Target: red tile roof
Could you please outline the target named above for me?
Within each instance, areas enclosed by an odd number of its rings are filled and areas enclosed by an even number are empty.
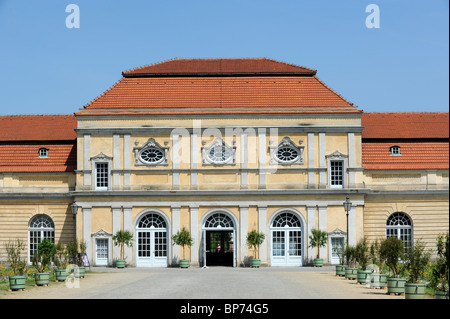
[[[36,144],[24,144],[20,143],[12,144],[8,144],[0,143],[0,172],[73,172],[76,168],[76,148],[75,143],[69,144],[54,144],[50,143]],[[39,148],[49,148],[48,158],[39,158]]]
[[[288,63],[278,61],[266,58],[229,59],[179,59],[177,58],[161,62],[132,69],[121,73],[125,76],[138,76],[145,75],[149,76],[185,75],[230,74],[234,75],[241,74],[293,74],[315,74],[316,70]]]
[[[418,139],[429,138],[449,138],[449,112],[436,113],[417,112],[406,112],[404,113],[363,113],[361,118],[362,126],[364,126],[362,134],[363,139],[405,139],[409,139],[414,138]]]
[[[17,116],[0,116],[0,172],[67,172],[76,170],[76,134],[75,130],[77,123],[75,115],[19,115]],[[39,148],[45,148],[49,149],[49,154],[48,158],[39,158]]]
[[[370,170],[394,170],[417,169],[449,169],[449,143],[448,142],[383,142],[377,143],[363,142],[362,147],[363,168]],[[395,145],[400,147],[401,156],[391,156],[390,147]]]
[[[12,116],[0,116],[0,141],[47,141],[76,140],[76,133],[74,130],[77,126],[77,121],[75,115],[14,115]]]
[[[88,104],[77,115],[89,115],[104,109],[133,113],[147,112],[151,114],[173,114],[262,113],[303,113],[315,108],[314,112],[362,112],[341,96],[332,90],[315,76],[315,70],[267,59],[176,59],[126,71],[121,79],[105,92]],[[143,77],[133,77],[138,74]]]

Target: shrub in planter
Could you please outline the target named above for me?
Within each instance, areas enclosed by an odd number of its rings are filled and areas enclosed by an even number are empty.
[[[180,260],[180,268],[188,268],[189,266],[189,260],[185,258],[185,247],[191,247],[194,243],[189,231],[184,227],[174,235],[172,237],[173,243],[182,247],[183,253],[183,259]]]
[[[38,245],[37,251],[34,255],[32,260],[34,268],[36,269],[35,276],[35,281],[36,285],[40,286],[49,284],[49,273],[50,263],[52,258],[54,254],[54,244],[48,239],[44,239]]]
[[[54,272],[55,270],[55,280],[58,281],[65,281],[67,278],[68,274],[67,270],[68,262],[68,253],[66,247],[61,243],[59,243],[55,245],[54,261],[55,267]]]
[[[417,240],[412,246],[405,254],[405,265],[409,273],[405,287],[405,299],[424,299],[426,291],[426,287],[428,284],[424,279],[424,272],[426,267],[430,260],[431,253],[425,249],[425,244],[421,240]]]
[[[127,230],[120,230],[116,232],[116,233],[112,238],[114,242],[114,245],[119,246],[120,246],[121,250],[121,258],[117,260],[116,261],[116,267],[119,268],[125,268],[126,264],[125,258],[124,255],[124,246],[127,245],[128,247],[132,247],[133,243],[133,235],[131,231]]]
[[[345,276],[345,271],[347,267],[345,264],[344,248],[336,246],[333,248],[336,253],[337,253],[339,259],[339,263],[340,264],[336,265],[336,276]]]
[[[362,284],[370,283],[370,276],[372,272],[372,270],[367,269],[367,267],[369,259],[369,249],[366,238],[362,238],[357,244],[355,248],[355,259],[359,266],[359,268],[357,271],[357,283]]]
[[[317,267],[322,267],[323,265],[323,259],[319,257],[321,247],[325,247],[327,242],[327,232],[315,229],[312,229],[311,233],[313,234],[309,237],[310,243],[310,247],[315,248],[317,252],[317,256],[314,260],[314,266]]]
[[[386,265],[391,271],[390,275],[387,279],[388,290],[388,294],[404,294],[405,288],[406,278],[400,278],[400,276],[402,269],[401,261],[404,255],[404,249],[403,242],[396,237],[389,237],[380,242],[380,258]]]
[[[383,288],[386,286],[387,278],[386,274],[381,272],[384,267],[384,264],[380,256],[380,244],[378,240],[377,240],[371,244],[370,249],[370,259],[372,263],[374,266],[373,272],[371,275],[371,287],[374,288]]]
[[[264,233],[260,232],[255,231],[257,230],[253,230],[247,234],[247,243],[250,248],[253,249],[253,257],[251,261],[251,267],[256,268],[260,267],[261,263],[261,259],[256,259],[257,250],[259,253],[259,247],[264,241],[265,237]]]
[[[435,291],[435,299],[449,299],[449,265],[450,261],[449,238],[449,233],[444,234],[440,234],[437,239],[437,257],[436,261],[433,266],[432,271],[432,275],[430,285]]]
[[[70,264],[73,264],[77,267],[72,268],[74,269],[74,274],[76,278],[84,278],[85,276],[85,269],[84,264],[82,258],[83,254],[85,254],[87,245],[86,242],[75,239],[76,240],[72,241],[66,246]]]
[[[357,277],[357,270],[358,270],[356,266],[356,251],[355,247],[351,246],[346,246],[344,252],[345,258],[347,263],[347,267],[345,271],[345,278],[351,280],[356,279]]]
[[[7,255],[8,261],[10,265],[13,275],[9,277],[10,290],[21,290],[25,289],[26,275],[26,261],[23,259],[22,254],[25,250],[25,244],[22,240],[18,239],[17,240],[11,241],[5,244]]]

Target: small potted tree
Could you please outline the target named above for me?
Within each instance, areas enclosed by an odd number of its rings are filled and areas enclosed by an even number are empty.
[[[450,259],[449,240],[449,234],[448,232],[444,235],[440,234],[437,239],[437,257],[436,261],[433,266],[432,271],[432,276],[431,285],[435,292],[435,299],[449,299],[449,275],[450,277],[449,268]]]
[[[259,255],[259,246],[263,243],[265,239],[265,235],[261,232],[257,232],[256,230],[253,230],[248,233],[247,238],[247,243],[250,248],[253,249],[253,257],[251,261],[251,266],[252,268],[256,268],[260,267],[261,263],[261,260],[256,258],[256,256],[257,250]]]
[[[339,259],[339,263],[340,264],[336,265],[336,276],[345,276],[345,272],[347,265],[345,265],[345,259],[344,248],[340,246],[336,246],[332,249],[337,253]]]
[[[183,253],[183,259],[180,259],[180,268],[188,268],[189,266],[189,259],[185,259],[185,247],[191,247],[193,244],[193,240],[191,236],[189,231],[184,227],[174,235],[172,237],[173,243],[182,247]]]
[[[55,280],[58,281],[64,281],[67,279],[68,275],[67,269],[68,263],[68,255],[66,247],[61,243],[59,243],[55,245],[54,263],[55,265]]]
[[[323,265],[323,259],[319,258],[320,253],[320,249],[321,247],[325,247],[327,242],[327,232],[315,229],[312,229],[311,233],[313,234],[309,237],[310,243],[310,247],[315,248],[316,248],[317,253],[316,257],[313,262],[315,268],[316,267],[322,267]]]
[[[405,285],[405,299],[424,299],[428,283],[424,279],[424,275],[425,269],[430,260],[431,253],[425,249],[425,243],[421,240],[417,240],[410,249],[406,252],[405,257],[405,265],[408,271],[408,276],[407,281]]]
[[[380,244],[379,240],[377,240],[371,244],[370,249],[370,257],[373,265],[375,265],[373,272],[371,275],[371,287],[374,288],[382,288],[386,287],[387,277],[385,273],[383,273],[384,264],[380,256]]]
[[[372,270],[367,269],[367,267],[369,259],[369,249],[366,238],[362,238],[357,244],[355,248],[355,257],[359,267],[357,271],[357,283],[362,284],[370,283],[370,276],[372,272]]]
[[[50,265],[51,261],[54,254],[54,243],[48,239],[43,239],[38,245],[37,251],[33,257],[33,265],[36,270],[35,274],[35,285],[40,286],[46,285],[47,287],[49,283],[49,277],[50,271],[49,273]]]
[[[124,268],[126,265],[126,263],[124,255],[124,246],[126,245],[130,248],[133,244],[133,234],[128,230],[120,230],[116,232],[116,233],[112,238],[116,246],[120,245],[121,251],[121,258],[116,260],[116,267],[119,268]]]
[[[403,269],[401,263],[404,253],[404,249],[403,242],[396,237],[388,237],[381,242],[380,247],[380,257],[386,265],[391,271],[387,280],[388,294],[405,294],[405,288],[406,278],[400,277]]]
[[[356,254],[355,247],[348,245],[347,245],[344,250],[345,259],[347,263],[347,266],[345,272],[345,278],[348,280],[352,280],[357,278],[357,272],[358,268],[356,266]]]
[[[21,290],[25,289],[26,279],[26,261],[22,257],[22,253],[25,249],[25,243],[20,239],[18,239],[13,241],[9,241],[5,246],[8,258],[9,263],[12,271],[14,275],[10,276],[9,277],[10,290]]]
[[[75,240],[71,241],[67,246],[67,251],[69,258],[69,263],[73,264],[75,265],[74,270],[74,276],[77,278],[84,278],[85,276],[85,269],[84,264],[82,258],[83,254],[85,254],[87,245],[86,243],[87,242]]]

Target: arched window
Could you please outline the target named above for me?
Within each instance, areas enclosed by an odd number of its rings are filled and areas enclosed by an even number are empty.
[[[297,266],[302,264],[302,226],[301,221],[297,215],[288,210],[287,211],[283,211],[276,215],[271,224],[271,265],[274,266]]]
[[[407,250],[411,247],[412,239],[412,222],[410,218],[407,214],[401,212],[397,212],[389,216],[386,223],[386,237],[396,237],[401,240],[404,244],[404,249]]]
[[[151,213],[143,216],[140,220],[138,226],[138,228],[158,228],[165,229],[166,227],[166,222],[159,214]]]
[[[208,218],[205,222],[205,228],[233,228],[234,226],[232,219],[227,215],[223,213],[216,213],[208,217]]]
[[[301,227],[301,224],[299,219],[293,214],[289,212],[282,212],[275,218],[272,224],[272,227]]]
[[[37,251],[38,246],[40,242],[45,239],[48,239],[54,243],[55,241],[55,226],[53,221],[48,215],[40,214],[35,216],[30,220],[29,227],[29,261],[31,261],[34,255]]]

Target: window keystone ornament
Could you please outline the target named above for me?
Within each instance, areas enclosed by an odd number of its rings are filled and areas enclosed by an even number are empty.
[[[227,165],[225,164],[235,165],[235,157],[236,147],[233,141],[233,147],[230,146],[224,141],[220,138],[216,138],[210,145],[206,146],[202,146],[202,161],[203,165]]]
[[[270,164],[273,165],[279,164],[284,165],[294,165],[292,164],[302,165],[304,164],[303,159],[303,154],[304,148],[302,139],[299,140],[300,145],[296,145],[289,137],[284,137],[278,145],[273,145],[272,140],[269,147],[270,151]]]
[[[138,142],[135,143],[136,146],[133,150],[135,154],[135,166],[149,166],[164,165],[168,165],[168,153],[169,147],[165,146],[161,146],[158,142],[156,142],[154,138],[149,138],[147,142],[140,147],[137,146]]]

